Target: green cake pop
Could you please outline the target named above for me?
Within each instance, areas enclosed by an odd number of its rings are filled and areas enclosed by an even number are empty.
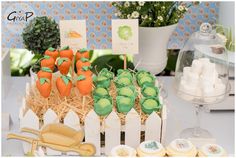
[[[94,109],[96,113],[100,116],[105,116],[109,114],[110,114],[111,110],[112,112],[112,106],[113,108],[112,103],[112,99],[109,97],[105,97],[107,98],[101,98],[96,101],[94,105]]]
[[[140,80],[141,78],[145,76],[149,76],[150,74],[150,72],[143,70],[139,70],[136,74],[136,80]]]
[[[154,79],[153,75],[149,74],[150,75],[144,75],[141,77],[139,77],[141,78],[137,80],[139,86],[142,87],[145,85],[155,86],[155,77]]]
[[[94,100],[97,100],[103,97],[108,97],[109,95],[109,93],[107,89],[102,87],[96,87],[93,92],[93,96]]]
[[[145,85],[142,87],[142,91],[141,92],[144,97],[157,97],[159,93],[159,89],[157,87]]]
[[[99,72],[99,76],[104,76],[108,78],[109,79],[113,79],[114,75],[114,73],[110,71],[106,68],[104,68]]]
[[[130,71],[126,69],[125,70],[123,69],[118,69],[117,72],[117,76],[126,76],[130,78],[134,78],[133,77]]]
[[[131,86],[129,86],[118,88],[117,93],[119,96],[135,97],[137,96],[137,93],[135,88],[132,84]]]
[[[108,77],[102,76],[98,75],[100,76],[94,77],[94,82],[97,87],[109,88],[110,87],[110,83],[111,83],[110,79],[106,78]]]
[[[158,99],[153,97],[145,97],[147,98],[142,98],[141,103],[140,101],[142,111],[146,114],[150,114],[154,111],[159,111],[161,108],[161,106]]]
[[[134,97],[118,96],[116,98],[116,103],[117,111],[121,113],[127,113],[131,110],[134,105],[135,101]]]
[[[115,81],[116,87],[119,88],[126,86],[132,85],[132,78],[131,78],[127,76],[118,76]]]

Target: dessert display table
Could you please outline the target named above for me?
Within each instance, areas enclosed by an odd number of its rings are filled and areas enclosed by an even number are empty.
[[[9,82],[13,83],[9,86],[8,92],[4,99],[2,99],[2,113],[9,113],[12,120],[12,124],[9,131],[2,131],[2,156],[23,156],[23,151],[22,142],[14,140],[6,140],[6,134],[10,132],[18,133],[19,127],[19,109],[22,104],[22,98],[25,94],[25,84],[30,81],[30,77],[12,77]],[[158,78],[164,86],[168,93],[167,101],[168,103],[166,137],[163,145],[167,145],[169,143],[174,139],[179,138],[179,133],[187,127],[191,127],[195,122],[194,107],[190,105],[186,102],[176,96],[173,87],[173,81],[174,77],[160,77]],[[230,111],[222,111],[218,112],[206,112],[202,114],[201,121],[201,126],[211,132],[214,138],[215,139],[210,140],[221,145],[227,151],[230,156],[233,156],[235,151],[234,140],[234,112]],[[232,97],[227,97],[223,104],[234,104]],[[7,122],[1,123],[3,124]],[[4,119],[1,120],[4,121]]]

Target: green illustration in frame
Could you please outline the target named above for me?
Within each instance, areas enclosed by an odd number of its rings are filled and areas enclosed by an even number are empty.
[[[133,33],[132,35],[132,28],[129,26],[125,25],[123,26],[119,26],[118,31],[119,32],[117,32],[120,39],[128,41],[126,40],[128,40],[132,37]]]

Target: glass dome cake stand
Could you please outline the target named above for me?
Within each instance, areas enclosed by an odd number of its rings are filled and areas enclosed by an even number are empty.
[[[174,87],[175,89],[176,95],[182,99],[187,101],[194,105],[195,105],[196,123],[195,127],[185,129],[181,132],[180,137],[183,138],[212,138],[211,134],[207,130],[200,128],[200,113],[203,111],[204,107],[212,105],[223,101],[228,94],[230,90],[230,85],[228,81],[229,65],[228,58],[226,50],[222,41],[212,29],[212,26],[208,23],[203,23],[200,27],[200,31],[193,33],[189,40],[185,44],[183,48],[179,53],[176,66]]]
[[[195,107],[196,122],[195,127],[184,129],[180,134],[180,138],[211,138],[212,136],[208,130],[201,128],[200,124],[201,116],[201,112],[205,110],[203,109],[207,106],[208,106],[222,102],[224,99],[228,94],[230,90],[230,86],[228,83],[227,89],[225,93],[217,96],[205,97],[203,101],[202,96],[195,96],[182,91],[179,91],[176,93],[178,97],[187,101],[189,101],[189,100],[185,98],[194,98],[194,99],[190,101]],[[215,100],[212,102],[205,102],[204,100]]]

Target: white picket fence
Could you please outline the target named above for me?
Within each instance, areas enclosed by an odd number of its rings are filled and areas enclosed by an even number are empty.
[[[124,143],[136,149],[141,142],[141,131],[145,131],[145,140],[156,140],[164,143],[166,126],[166,105],[164,105],[161,112],[161,118],[157,113],[153,112],[147,119],[144,125],[141,124],[141,119],[138,113],[133,109],[126,115],[125,121],[125,125],[121,125],[121,122],[118,116],[114,111],[109,114],[101,125],[99,116],[92,109],[85,118],[84,126],[80,126],[80,119],[76,113],[72,109],[67,113],[64,119],[64,124],[69,126],[77,130],[83,129],[85,133],[85,142],[91,143],[96,146],[96,156],[104,155],[109,155],[112,148],[117,145],[121,144],[121,132],[125,133]],[[25,102],[25,98],[23,98],[23,104],[21,108],[19,113],[20,123],[20,128],[27,127],[35,129],[40,131],[39,119],[35,113],[31,110],[26,108]],[[52,123],[57,123],[59,122],[58,118],[56,114],[52,109],[48,109],[44,115],[44,125]],[[46,155],[76,155],[78,154],[73,152],[63,153],[50,149],[46,149]],[[27,143],[23,143],[23,149],[26,154],[30,150],[31,146]],[[101,132],[103,132],[105,136],[105,144],[102,148],[101,143]],[[30,86],[27,82],[26,89],[26,96]],[[27,134],[27,136],[34,136],[31,134]]]

